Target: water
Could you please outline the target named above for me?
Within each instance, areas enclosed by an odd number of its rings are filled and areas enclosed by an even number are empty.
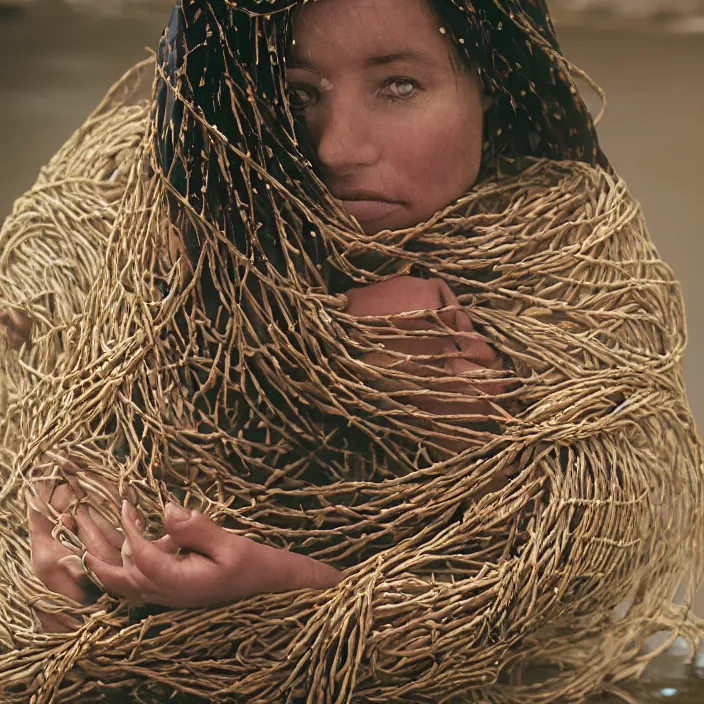
[[[0,221],[8,212],[14,199],[31,185],[39,169],[66,139],[102,97],[109,86],[131,65],[146,56],[145,47],[154,48],[171,7],[171,0],[82,0],[77,9],[63,0],[22,1],[13,8],[9,0],[0,0],[0,185]],[[643,682],[628,687],[639,703],[671,702],[675,704],[702,704],[704,700],[704,679],[700,679],[694,669],[685,667],[682,658],[670,656],[661,658]],[[98,10],[89,11],[91,1]]]

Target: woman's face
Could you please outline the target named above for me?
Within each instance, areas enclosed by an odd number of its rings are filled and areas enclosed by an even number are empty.
[[[426,0],[324,0],[306,3],[294,17],[293,40],[287,59],[287,77],[292,106],[301,116],[307,136],[317,154],[320,178],[369,235],[384,229],[402,229],[423,222],[469,190],[478,176],[482,150],[483,98],[477,72],[458,67],[459,61],[453,59],[453,49]]]

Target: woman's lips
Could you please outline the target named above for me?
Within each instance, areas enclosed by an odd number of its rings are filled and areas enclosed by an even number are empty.
[[[401,203],[382,200],[374,200],[370,199],[358,200],[347,200],[343,199],[340,201],[346,211],[357,220],[360,224],[365,223],[375,222],[384,218],[398,211],[402,207]]]

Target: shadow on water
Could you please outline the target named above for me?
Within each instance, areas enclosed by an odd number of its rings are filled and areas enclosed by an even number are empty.
[[[0,222],[9,211],[14,199],[31,186],[40,168],[70,135],[104,94],[107,88],[131,65],[146,56],[146,49],[155,47],[171,6],[171,0],[94,0],[100,11],[91,12],[86,9],[73,9],[61,0],[40,0],[35,2],[0,0],[0,154],[2,166],[0,173]],[[645,681],[629,685],[629,691],[639,704],[670,702],[678,704],[704,704],[704,682],[692,668],[685,667],[682,660],[669,656],[660,659]]]

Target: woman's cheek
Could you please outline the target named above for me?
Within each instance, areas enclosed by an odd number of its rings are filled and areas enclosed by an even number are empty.
[[[405,129],[393,139],[396,173],[403,176],[410,196],[408,200],[412,202],[419,221],[427,219],[465,193],[476,182],[481,160],[481,133],[473,135],[457,119],[450,122],[435,119],[428,121],[414,129]]]

